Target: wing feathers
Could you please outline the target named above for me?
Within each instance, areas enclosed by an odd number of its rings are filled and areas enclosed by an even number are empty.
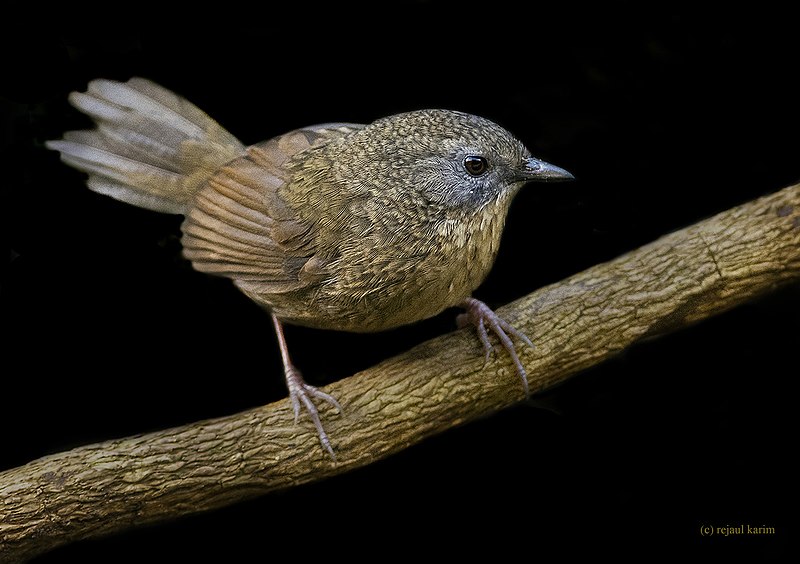
[[[282,166],[296,154],[316,145],[341,136],[361,126],[349,124],[328,124],[295,131],[247,149],[246,154],[221,168],[209,179],[195,196],[183,227],[184,253],[198,270],[230,277],[246,294],[261,296],[264,302],[270,303],[269,295],[288,292],[315,284],[329,275],[327,270],[328,260],[316,256],[316,226],[300,221],[292,209],[279,196],[280,189],[289,181],[287,169]]]
[[[292,216],[287,207],[277,196],[277,188],[286,182],[276,174],[280,172],[275,167],[257,163],[252,159],[252,147],[246,156],[236,160],[221,169],[197,194],[183,227],[184,253],[198,270],[230,277],[245,291],[270,294],[290,291],[305,285],[299,280],[298,272],[309,258],[293,254],[293,250],[302,246],[298,244],[285,246],[281,243],[310,231],[308,226],[302,226],[290,219],[280,219]]]

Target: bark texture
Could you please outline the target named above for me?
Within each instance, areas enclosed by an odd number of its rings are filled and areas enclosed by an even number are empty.
[[[523,391],[509,356],[500,349],[485,366],[480,343],[471,330],[462,330],[428,341],[403,354],[325,388],[341,402],[346,414],[341,417],[323,403],[321,413],[339,459],[335,464],[321,448],[312,424],[305,418],[295,427],[288,399],[230,416],[143,435],[103,442],[52,455],[0,473],[0,562],[19,562],[69,542],[182,515],[212,509],[279,489],[337,474],[381,459],[429,436],[524,400]],[[748,203],[671,234],[616,259],[539,290],[499,310],[501,316],[535,340],[536,348],[517,348],[534,392],[553,386],[581,370],[605,360],[642,339],[670,332],[721,312],[792,281],[800,280],[800,184]]]

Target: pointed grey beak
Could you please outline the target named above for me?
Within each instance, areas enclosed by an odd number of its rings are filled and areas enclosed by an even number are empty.
[[[523,168],[520,171],[520,180],[539,182],[554,182],[574,180],[574,176],[566,170],[533,157],[530,157],[525,160]]]

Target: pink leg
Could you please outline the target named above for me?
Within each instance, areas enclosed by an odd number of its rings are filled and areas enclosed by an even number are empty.
[[[521,362],[511,339],[507,333],[522,341],[530,347],[534,346],[530,339],[501,318],[483,302],[474,298],[468,298],[459,306],[465,308],[466,312],[458,316],[457,321],[459,327],[465,327],[471,324],[475,327],[484,349],[487,362],[494,347],[489,341],[487,326],[499,339],[502,345],[509,353],[516,367],[517,373],[522,381],[524,391],[527,398],[529,394],[529,389],[526,371]]]
[[[299,418],[301,403],[306,409],[317,430],[321,443],[335,462],[336,458],[327,434],[322,425],[317,408],[311,398],[322,400],[331,404],[342,414],[342,409],[337,400],[332,396],[305,382],[301,374],[291,362],[281,322],[276,316],[272,314],[273,323],[278,340],[284,367],[285,377],[290,399],[294,410],[295,425]]]

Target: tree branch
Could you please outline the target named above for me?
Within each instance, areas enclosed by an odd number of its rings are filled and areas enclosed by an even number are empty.
[[[479,341],[467,329],[433,339],[381,364],[329,386],[346,411],[342,418],[323,405],[323,417],[340,461],[334,464],[320,447],[312,424],[304,418],[296,427],[287,399],[243,413],[157,432],[85,446],[40,459],[0,474],[0,561],[19,562],[74,540],[111,533],[133,526],[212,509],[278,489],[331,476],[378,460],[442,431],[522,401],[523,393],[508,354],[498,352],[485,367]],[[553,386],[581,370],[605,360],[642,339],[672,331],[721,312],[800,277],[800,184],[748,203],[671,234],[627,254],[535,292],[499,310],[508,321],[532,337],[538,347],[519,349],[533,392]]]

